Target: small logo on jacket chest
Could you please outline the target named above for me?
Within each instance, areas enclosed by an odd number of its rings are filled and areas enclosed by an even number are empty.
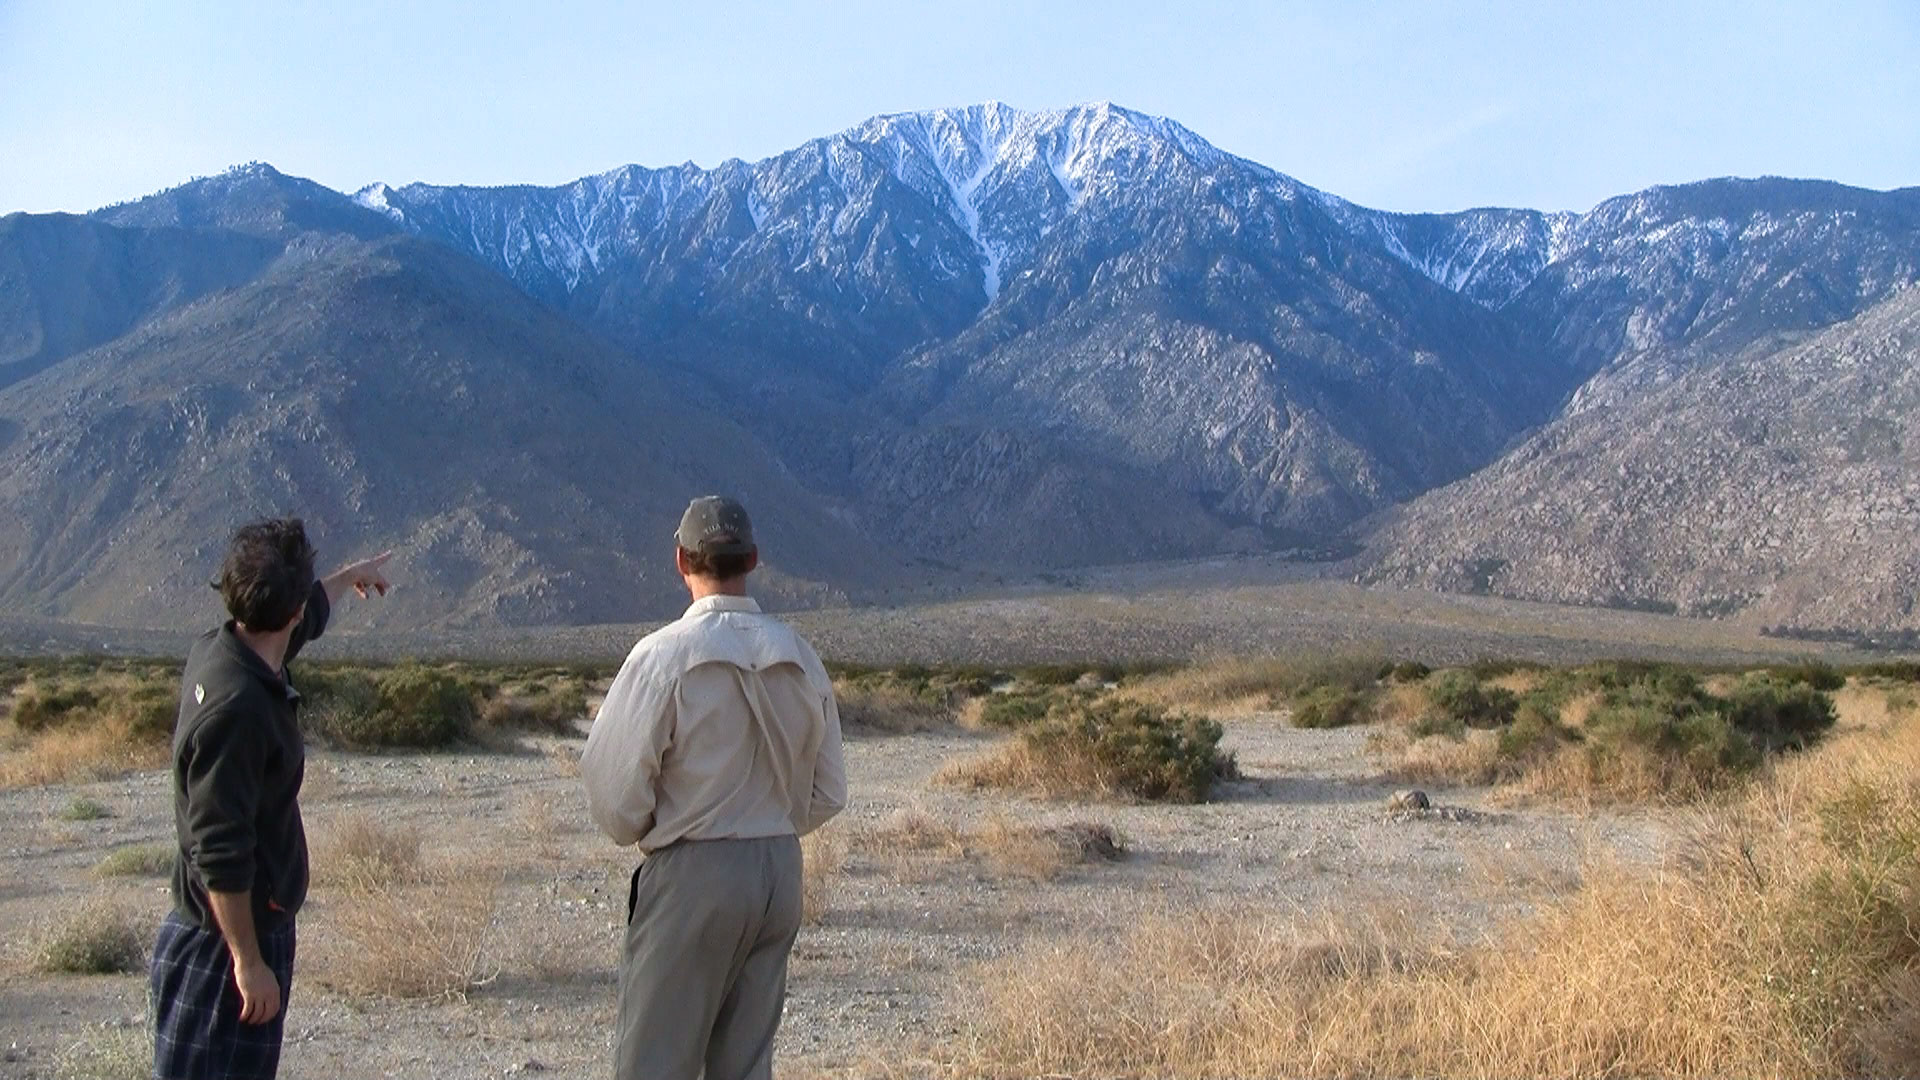
[[[194,699],[197,705],[203,703],[205,694],[204,686],[200,684],[196,684],[194,688]]]

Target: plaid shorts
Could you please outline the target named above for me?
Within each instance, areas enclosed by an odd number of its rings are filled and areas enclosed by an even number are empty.
[[[159,931],[150,970],[155,1036],[154,1077],[158,1080],[215,1080],[275,1077],[279,1060],[295,952],[295,930],[292,918],[261,935],[262,958],[279,979],[283,1008],[267,1024],[251,1025],[240,1023],[241,996],[233,980],[231,958],[222,935],[202,929],[170,911]]]

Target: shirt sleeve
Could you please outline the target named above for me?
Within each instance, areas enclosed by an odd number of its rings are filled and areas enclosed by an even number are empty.
[[[236,710],[216,707],[201,720],[181,767],[185,786],[189,860],[203,885],[210,891],[226,893],[251,893],[256,877],[256,817],[266,762],[267,745],[257,722],[250,722]]]
[[[303,617],[291,636],[283,662],[292,660],[305,644],[322,636],[330,617],[330,602],[322,582],[315,580],[305,605]]]
[[[833,694],[830,688],[824,696],[825,731],[814,770],[814,781],[807,818],[801,831],[802,835],[818,828],[844,809],[848,797],[843,753],[841,727]]]
[[[656,678],[644,671],[644,660],[631,654],[612,683],[594,721],[580,763],[590,814],[597,825],[616,842],[623,845],[637,843],[652,828],[656,799],[655,789],[666,750],[671,744],[675,721],[675,681]]]

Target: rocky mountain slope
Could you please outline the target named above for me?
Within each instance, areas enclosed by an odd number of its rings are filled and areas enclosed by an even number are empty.
[[[14,215],[0,220],[0,503],[0,602],[34,614],[128,622],[166,608],[105,599],[125,583],[198,567],[209,531],[162,522],[165,500],[222,520],[296,490],[345,538],[420,546],[435,598],[417,617],[517,623],[639,617],[643,596],[670,595],[633,553],[687,494],[711,488],[760,491],[794,529],[774,576],[794,598],[928,580],[1235,551],[1338,547],[1385,509],[1452,483],[1477,495],[1452,505],[1447,555],[1431,531],[1386,531],[1369,548],[1376,578],[1534,594],[1563,549],[1505,542],[1512,522],[1477,509],[1523,498],[1523,464],[1595,416],[1562,464],[1567,484],[1604,493],[1600,431],[1735,358],[1764,368],[1810,335],[1858,317],[1920,277],[1920,189],[1873,193],[1815,181],[1719,180],[1622,196],[1580,216],[1501,208],[1415,216],[1369,210],[1216,148],[1175,123],[1105,104],[1036,114],[992,105],[883,117],[757,163],[621,169],[551,189],[371,185],[351,197],[255,164],[85,217]],[[1634,550],[1622,534],[1585,529],[1594,564],[1648,567],[1555,596],[1706,611],[1762,608],[1755,588],[1694,584],[1667,549]],[[1725,415],[1763,426],[1783,405],[1760,379],[1723,385]],[[185,403],[223,386],[218,428],[192,429]],[[367,386],[407,408],[380,425],[357,424]],[[261,469],[271,479],[221,492],[222,476]],[[1825,465],[1795,482],[1814,492],[1837,478]]]
[[[1784,350],[1762,346],[1698,365],[1643,393],[1575,410],[1475,477],[1418,499],[1372,537],[1369,579],[1566,602],[1645,607],[1708,616],[1734,615],[1762,626],[1912,628],[1920,626],[1920,292],[1909,287],[1860,315]]]
[[[10,611],[109,623],[161,625],[210,606],[204,584],[234,523],[259,515],[304,515],[327,562],[391,546],[405,553],[406,605],[365,606],[375,624],[592,622],[668,615],[685,599],[664,553],[689,491],[736,490],[763,516],[770,565],[761,589],[778,602],[831,599],[831,582],[884,576],[891,561],[833,515],[834,506],[800,489],[749,435],[725,418],[702,411],[622,354],[529,299],[483,267],[439,246],[403,236],[374,241],[311,238],[244,287],[202,299],[0,392],[0,506],[0,604]]]

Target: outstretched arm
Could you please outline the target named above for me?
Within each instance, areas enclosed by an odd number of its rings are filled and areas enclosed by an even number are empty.
[[[384,597],[390,586],[381,569],[393,555],[390,550],[371,558],[350,564],[321,580],[330,604],[337,604],[349,587],[362,598],[369,596],[370,589]]]

